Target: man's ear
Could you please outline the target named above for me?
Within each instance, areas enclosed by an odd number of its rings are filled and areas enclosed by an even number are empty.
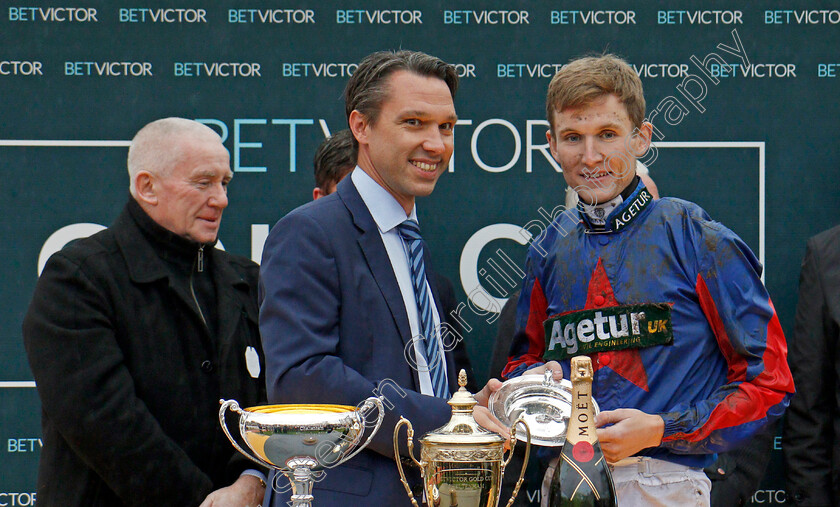
[[[134,177],[135,190],[138,200],[149,205],[158,205],[158,197],[156,193],[156,180],[154,175],[147,171],[139,171]]]
[[[556,144],[551,134],[551,130],[546,130],[546,138],[548,142],[551,154],[555,161],[559,163],[559,159],[557,153]]]
[[[629,140],[632,144],[628,147],[632,155],[637,158],[640,158],[646,154],[650,146],[652,135],[652,124],[649,122],[643,122],[641,126],[635,128]]]
[[[369,124],[368,118],[357,110],[353,110],[350,115],[348,120],[349,128],[359,144],[368,144],[367,136],[368,132],[367,128]]]

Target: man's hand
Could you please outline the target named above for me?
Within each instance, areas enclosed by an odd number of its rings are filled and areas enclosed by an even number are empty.
[[[505,426],[484,406],[475,406],[473,409],[473,416],[479,425],[488,430],[498,433],[507,440],[511,439],[509,429]]]
[[[598,428],[597,433],[604,456],[609,463],[614,463],[632,455],[643,449],[660,445],[664,431],[664,420],[658,415],[648,414],[636,409],[616,409],[616,410],[600,412],[594,420]],[[613,426],[603,427],[611,423]]]
[[[502,382],[495,378],[489,380],[482,390],[475,394],[474,397],[481,407],[487,407],[491,396],[494,392],[499,390],[502,386]]]
[[[216,490],[209,494],[199,507],[259,507],[262,503],[265,491],[265,488],[257,477],[249,475],[243,475],[238,478],[236,482],[230,486]]]
[[[553,378],[555,382],[560,382],[563,378],[563,373],[561,365],[555,361],[550,361],[540,366],[527,370],[522,374],[527,375],[544,375],[545,371],[550,369],[553,374]]]
[[[490,379],[481,391],[480,391],[473,396],[479,404],[473,408],[473,416],[478,424],[488,430],[501,434],[504,438],[509,439],[509,429],[502,424],[489,410],[487,407],[490,397],[493,393],[501,388],[502,382],[497,379]]]

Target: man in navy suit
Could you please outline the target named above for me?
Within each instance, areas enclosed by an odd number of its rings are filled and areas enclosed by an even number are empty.
[[[417,285],[408,241],[400,231],[405,220],[416,220],[415,197],[429,195],[447,166],[453,150],[453,129],[457,119],[453,99],[459,81],[454,67],[418,51],[376,52],[362,61],[345,88],[346,114],[358,148],[357,168],[339,184],[336,192],[292,211],[275,225],[266,242],[261,268],[260,295],[260,326],[264,344],[269,402],[282,403],[330,403],[354,405],[372,395],[383,396],[386,411],[384,423],[369,446],[345,465],[327,469],[325,477],[314,486],[318,506],[410,505],[394,462],[392,434],[400,415],[410,420],[419,436],[446,423],[452,412],[445,399],[458,386],[455,353],[462,337],[447,325],[435,274]],[[485,407],[488,395],[501,384],[493,379],[477,396],[481,405],[474,412],[479,424],[507,434]],[[436,333],[424,333],[428,315],[414,291],[430,293],[431,311]],[[267,496],[266,505],[284,506],[289,492]],[[410,485],[416,490],[421,481],[416,470],[409,470]],[[422,259],[428,273],[430,261],[426,248]],[[435,345],[431,350],[424,348],[428,339]],[[446,383],[441,396],[440,373]]]

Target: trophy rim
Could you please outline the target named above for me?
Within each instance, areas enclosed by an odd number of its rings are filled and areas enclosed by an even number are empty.
[[[349,412],[356,412],[358,407],[348,405],[332,404],[272,404],[268,405],[260,405],[246,408],[242,411],[257,414],[272,414],[279,413],[302,414],[341,414]]]

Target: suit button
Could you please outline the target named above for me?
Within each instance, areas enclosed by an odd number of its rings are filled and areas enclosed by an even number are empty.
[[[610,364],[611,360],[611,356],[606,354],[604,354],[599,357],[601,366],[602,365],[607,366]]]
[[[601,236],[599,239],[599,243],[603,246],[607,245],[609,243],[609,239],[605,236]]]
[[[596,306],[603,306],[605,302],[605,299],[603,295],[598,295],[594,297],[594,302]]]
[[[209,373],[213,371],[214,367],[213,363],[209,360],[204,360],[201,364],[201,368],[205,373]]]

